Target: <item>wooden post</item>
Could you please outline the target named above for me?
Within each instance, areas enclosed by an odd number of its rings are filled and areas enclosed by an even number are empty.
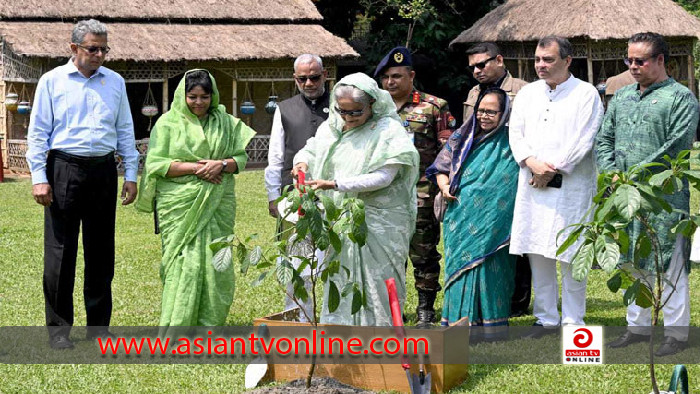
[[[592,56],[592,52],[590,39],[588,40],[587,41],[587,61],[588,75],[588,79],[589,83],[595,85],[594,78],[593,61]]]
[[[518,78],[521,79],[523,78],[523,60],[519,58],[517,59],[518,63]]]
[[[238,105],[237,102],[237,80],[233,78],[232,83],[232,101],[231,114],[235,116],[237,116]]]
[[[164,113],[168,111],[169,101],[169,88],[168,79],[166,76],[163,80],[162,85],[162,113]]]
[[[698,87],[695,79],[694,70],[694,59],[692,51],[688,56],[688,87],[691,91],[697,98],[698,94],[698,90],[697,92]]]

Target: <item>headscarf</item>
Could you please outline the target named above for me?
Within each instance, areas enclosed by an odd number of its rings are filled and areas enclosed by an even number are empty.
[[[493,87],[485,91],[478,100],[474,108],[474,112],[466,122],[452,134],[450,138],[436,158],[433,164],[426,169],[426,177],[432,182],[437,184],[436,176],[438,173],[449,174],[450,184],[449,193],[455,196],[459,188],[461,175],[461,167],[470,153],[474,144],[478,144],[499,132],[504,132],[510,113],[510,100],[507,94],[501,88]],[[503,111],[498,125],[492,130],[475,141],[475,137],[479,128],[477,118],[477,111],[484,97],[492,92],[500,92],[505,101]]]
[[[136,209],[148,212],[152,212],[156,191],[156,182],[158,177],[165,177],[172,161],[193,162],[204,159],[221,159],[226,158],[237,137],[250,139],[254,133],[238,119],[227,113],[224,105],[220,105],[220,96],[215,79],[207,70],[194,69],[186,72],[175,91],[171,109],[160,117],[152,130],[148,153],[142,176],[138,199],[136,203]],[[186,83],[187,75],[196,71],[203,71],[207,72],[212,83],[211,102],[208,111],[208,118],[204,127],[195,114],[191,112],[186,102]],[[209,138],[201,139],[201,132]],[[188,144],[193,140],[200,141],[195,144]],[[197,137],[188,139],[188,135]],[[241,126],[241,130],[235,129]]]
[[[363,91],[375,100],[372,106],[372,118],[378,120],[383,117],[389,117],[401,123],[401,120],[397,113],[396,105],[390,95],[386,90],[380,89],[375,80],[362,73],[354,73],[343,78],[338,82],[334,88],[334,92],[338,86],[346,85],[353,86]],[[337,101],[334,94],[331,94],[330,101],[330,112],[328,122],[331,129],[342,132],[345,122],[336,109]]]

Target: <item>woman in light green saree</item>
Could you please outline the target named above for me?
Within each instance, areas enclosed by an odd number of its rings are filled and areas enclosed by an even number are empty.
[[[415,229],[416,213],[416,183],[418,179],[418,154],[400,121],[393,101],[387,91],[379,89],[375,81],[364,74],[356,73],[341,79],[335,87],[331,98],[329,119],[319,127],[316,134],[295,157],[294,176],[300,170],[309,172],[313,180],[306,184],[327,193],[337,205],[346,197],[356,197],[364,201],[366,222],[368,229],[366,244],[361,247],[344,238],[340,255],[331,249],[325,260],[336,259],[350,272],[349,280],[343,271],[330,277],[341,290],[348,281],[361,284],[365,291],[367,304],[353,315],[351,297],[342,298],[338,309],[330,313],[326,302],[322,308],[321,323],[349,325],[391,325],[391,314],[384,279],[396,278],[397,290],[402,307],[406,297],[405,274],[405,263],[408,255],[409,241]],[[328,300],[329,289],[326,285],[324,300]]]
[[[189,70],[176,89],[171,109],[158,120],[151,133],[147,158],[141,180],[140,191],[136,205],[140,211],[152,212],[155,205],[162,238],[162,259],[160,271],[163,287],[160,326],[217,326],[225,323],[234,295],[234,270],[230,267],[222,272],[217,272],[212,265],[212,254],[209,244],[213,239],[233,233],[236,205],[233,175],[245,167],[247,160],[245,148],[255,132],[238,119],[226,113],[224,106],[219,104],[219,93],[214,78],[206,70]]]

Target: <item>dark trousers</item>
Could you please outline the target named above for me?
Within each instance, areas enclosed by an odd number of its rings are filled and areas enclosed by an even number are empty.
[[[433,292],[437,292],[441,290],[439,279],[441,269],[439,264],[441,256],[437,250],[437,246],[440,240],[440,222],[435,218],[433,207],[418,207],[416,226],[415,232],[410,242],[409,255],[414,269],[415,287],[417,291]]]
[[[47,177],[53,193],[53,203],[45,208],[44,227],[44,268],[43,285],[45,301],[46,324],[49,328],[49,336],[68,335],[74,322],[73,299],[79,232],[82,224],[85,267],[83,289],[88,326],[109,326],[112,308],[111,284],[114,274],[114,237],[117,190],[117,173],[113,155],[97,158],[83,158],[51,150],[47,160]]]
[[[528,313],[528,309],[531,297],[531,286],[532,274],[528,258],[525,255],[517,257],[516,264],[515,282],[514,291],[511,302],[511,315],[523,315]]]

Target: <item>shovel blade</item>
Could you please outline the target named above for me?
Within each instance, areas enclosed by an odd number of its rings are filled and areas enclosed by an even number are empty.
[[[268,366],[265,359],[259,358],[255,358],[253,362],[246,367],[245,374],[245,388],[250,389],[255,388],[267,372]]]
[[[416,374],[411,374],[407,369],[406,372],[412,394],[431,394],[431,374],[427,373],[422,380],[423,380],[422,384],[420,375]]]

